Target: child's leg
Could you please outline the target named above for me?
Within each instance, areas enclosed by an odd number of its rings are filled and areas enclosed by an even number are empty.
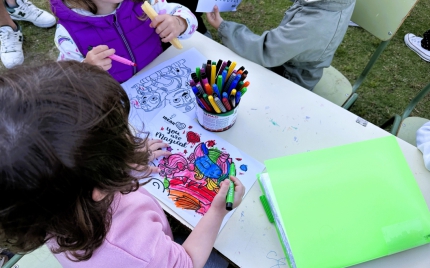
[[[20,29],[19,25],[14,22],[9,15],[3,3],[0,3],[0,57],[2,62],[6,68],[11,68],[15,66],[23,63],[24,59],[22,48],[23,37]]]
[[[423,34],[423,39],[421,41],[421,46],[425,49],[430,51],[430,29]]]
[[[423,38],[416,36],[413,34],[409,33],[405,35],[404,40],[406,45],[417,54],[424,60],[430,62],[430,30],[428,30],[428,31],[424,33]]]
[[[3,26],[9,26],[13,28],[15,31],[17,28],[17,27],[13,21],[10,17],[4,5],[5,4],[0,3],[0,27]]]

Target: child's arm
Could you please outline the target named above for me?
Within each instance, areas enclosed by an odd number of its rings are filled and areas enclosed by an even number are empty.
[[[417,136],[416,139],[417,143],[417,147],[423,154],[424,163],[427,169],[430,171],[430,122],[428,122],[422,126],[417,132]]]
[[[207,261],[216,239],[221,224],[225,216],[229,211],[226,210],[226,197],[230,182],[229,180],[225,180],[221,184],[220,190],[215,197],[207,213],[202,218],[182,245],[190,256],[194,267],[203,267]],[[236,177],[230,176],[235,185],[234,208],[239,205],[245,192],[245,189],[241,182]]]
[[[156,28],[156,32],[161,36],[163,42],[168,42],[177,37],[180,39],[186,39],[190,37],[194,33],[197,28],[198,24],[197,19],[191,11],[187,8],[178,4],[174,3],[168,3],[164,1],[151,0],[150,3],[153,7],[155,11],[159,14],[151,23],[151,27]]]
[[[84,60],[84,56],[83,55],[79,50],[69,33],[61,24],[57,24],[57,28],[55,33],[54,40],[55,44],[59,51],[60,52],[57,60],[59,61],[64,60],[73,60],[80,61],[80,62]]]
[[[78,48],[67,30],[60,24],[58,24],[55,34],[54,40],[57,47],[60,52],[59,56],[57,60],[74,60],[82,62],[84,61],[87,63],[98,66],[105,70],[109,70],[112,66],[111,59],[107,57],[115,53],[115,49],[109,49],[107,46],[103,45],[95,47],[85,55],[87,56],[85,58],[82,53]]]

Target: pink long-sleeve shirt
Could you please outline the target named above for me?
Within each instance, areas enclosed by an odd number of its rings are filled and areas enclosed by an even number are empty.
[[[112,225],[102,245],[95,251],[93,255],[88,261],[74,262],[69,260],[64,253],[54,255],[64,268],[99,267],[107,268],[110,267],[142,267],[149,268],[176,267],[181,268],[192,267],[192,261],[190,257],[182,246],[172,241],[173,237],[168,221],[162,209],[156,200],[141,186],[137,191],[126,195],[117,194],[112,204],[113,212]],[[56,242],[52,240],[47,243],[51,248],[55,248]]]

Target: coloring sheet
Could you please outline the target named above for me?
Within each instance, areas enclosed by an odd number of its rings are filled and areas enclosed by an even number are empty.
[[[147,125],[156,114],[164,107],[169,104],[190,116],[195,117],[195,109],[196,103],[194,94],[189,86],[190,74],[195,71],[195,68],[201,65],[208,60],[199,52],[194,47],[179,55],[164,62],[156,67],[134,76],[121,85],[126,91],[131,102],[131,109],[129,117],[130,123],[139,130],[143,130],[143,124]]]
[[[193,119],[184,114],[179,110],[167,105],[153,119],[149,124],[152,138],[162,140],[171,145],[168,149],[173,154],[165,158],[154,160],[153,165],[160,167],[160,173],[153,177],[152,181],[145,185],[145,188],[161,201],[176,212],[194,227],[208,210],[219,188],[219,183],[228,177],[231,163],[236,165],[236,175],[244,185],[247,191],[251,188],[256,179],[256,174],[262,172],[264,168],[263,164],[250,157],[213,133],[204,129]],[[232,213],[229,213],[224,220],[222,228]]]
[[[199,0],[196,10],[198,12],[213,12],[213,8],[216,4],[218,7],[220,12],[235,11],[236,11],[237,6],[241,3],[241,0]]]

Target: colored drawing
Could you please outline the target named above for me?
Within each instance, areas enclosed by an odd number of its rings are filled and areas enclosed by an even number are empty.
[[[159,175],[164,177],[165,190],[167,190],[169,198],[175,203],[176,207],[183,209],[193,210],[202,215],[206,213],[209,208],[212,201],[219,189],[219,184],[228,177],[228,173],[229,167],[232,161],[229,154],[221,151],[215,148],[208,148],[203,142],[198,144],[190,155],[174,154],[161,160],[158,165],[161,171]]]
[[[222,181],[229,178],[228,172],[232,163],[241,169],[236,175],[248,191],[256,180],[256,175],[264,169],[263,165],[245,154],[229,143],[213,133],[205,130],[193,119],[171,106],[165,106],[153,119],[148,125],[152,138],[161,140],[170,145],[166,150],[173,153],[166,157],[154,160],[152,164],[160,170],[145,187],[150,192],[162,202],[194,227],[209,209],[213,200],[217,194]],[[228,220],[229,216],[224,219],[223,224]]]

